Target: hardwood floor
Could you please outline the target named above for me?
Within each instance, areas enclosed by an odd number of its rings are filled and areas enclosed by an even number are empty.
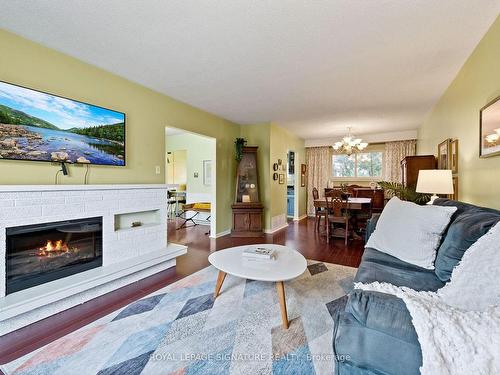
[[[263,243],[272,243],[286,245],[298,250],[308,259],[356,267],[359,265],[363,251],[363,240],[352,241],[345,248],[343,239],[335,239],[328,244],[325,237],[315,231],[314,219],[305,219],[299,222],[291,222],[288,227],[274,234],[259,238],[234,238],[227,236],[216,239],[211,239],[206,235],[207,227],[202,225],[180,230],[175,229],[181,223],[174,221],[170,221],[168,227],[168,241],[188,245],[188,252],[177,259],[177,266],[72,308],[59,313],[4,336],[0,337],[0,363],[8,362],[45,345],[98,319],[150,293],[208,266],[208,257],[211,252],[229,247],[248,244]]]
[[[289,246],[298,250],[308,259],[344,265],[358,268],[363,252],[364,244],[363,240],[350,241],[346,248],[343,239],[332,239],[328,245],[325,236],[315,231],[313,218],[309,218],[296,222],[290,222],[288,228],[275,233],[258,238],[235,238],[227,236],[216,239],[212,239],[204,235],[207,227],[199,226],[183,230],[175,230],[174,221],[170,222],[168,236],[170,242],[188,245],[188,253],[177,260],[177,274],[186,276],[209,265],[207,256],[213,251],[240,245],[263,243],[274,243]]]

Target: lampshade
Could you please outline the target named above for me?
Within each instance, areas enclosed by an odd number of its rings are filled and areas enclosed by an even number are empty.
[[[452,170],[420,170],[419,172],[416,189],[416,192],[422,193],[443,194],[454,194],[452,175]]]

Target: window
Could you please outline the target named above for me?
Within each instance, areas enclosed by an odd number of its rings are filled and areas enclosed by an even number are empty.
[[[378,151],[376,152],[369,152],[354,154],[349,156],[344,154],[340,155],[334,155],[332,159],[333,171],[333,177],[346,177],[359,178],[382,177],[382,166],[383,152]]]
[[[356,164],[356,160],[355,155],[347,156],[349,155],[333,155],[333,177],[355,177]]]

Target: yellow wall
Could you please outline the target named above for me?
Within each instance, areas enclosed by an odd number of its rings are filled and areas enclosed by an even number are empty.
[[[258,146],[257,162],[258,166],[260,191],[259,189],[260,199],[264,206],[264,229],[270,229],[270,221],[271,195],[270,188],[271,184],[270,163],[270,123],[262,123],[264,124],[246,125],[241,127],[241,137],[247,140],[247,146]]]
[[[127,167],[112,167],[92,166],[89,180],[90,184],[123,183],[164,183],[165,133],[165,126],[178,128],[217,138],[217,179],[216,183],[217,201],[217,233],[231,228],[230,206],[234,195],[234,179],[236,164],[234,158],[234,139],[240,135],[240,126],[151,90],[93,66],[0,29],[0,43],[2,54],[0,61],[0,80],[21,85],[126,113],[127,117],[126,130],[127,143],[126,147]],[[59,168],[48,163],[17,161],[0,161],[0,184],[53,184],[55,173]],[[60,177],[61,184],[82,184],[84,177],[84,167],[70,166],[71,177]],[[155,166],[161,166],[161,174],[155,174]]]
[[[421,127],[418,134],[418,154],[437,154],[437,144],[448,138],[459,139],[459,199],[467,202],[500,209],[500,157],[494,157],[483,159],[479,159],[479,112],[481,108],[493,99],[500,96],[500,16],[483,38]]]
[[[241,136],[246,139],[249,145],[259,145],[258,158],[259,177],[261,200],[264,205],[264,227],[267,231],[274,229],[272,225],[272,218],[282,215],[286,218],[287,209],[286,202],[287,184],[280,184],[272,179],[273,170],[272,167],[280,158],[286,164],[288,151],[296,151],[296,199],[299,198],[299,217],[306,214],[306,187],[300,187],[300,164],[305,164],[305,155],[304,140],[296,136],[274,123],[263,123],[265,124],[246,125],[241,127]],[[278,171],[286,175],[286,171]]]
[[[271,129],[270,154],[271,164],[276,163],[278,159],[282,159],[285,164],[287,161],[288,151],[295,151],[295,199],[299,199],[299,217],[306,215],[306,187],[300,187],[300,168],[301,164],[305,164],[305,143],[303,139],[293,134],[276,124],[271,124]],[[271,218],[284,214],[286,218],[287,209],[286,202],[287,184],[279,184],[278,181],[271,181]],[[285,173],[286,177],[286,171],[279,173]]]
[[[216,159],[217,233],[227,230],[231,227],[231,205],[234,199],[236,165],[234,151],[234,139],[242,135],[250,144],[259,146],[259,177],[261,188],[260,195],[265,207],[264,217],[266,229],[271,229],[271,217],[286,215],[286,184],[279,185],[277,181],[272,181],[272,164],[281,158],[285,163],[289,149],[297,153],[296,195],[299,199],[299,217],[306,213],[305,188],[300,188],[300,164],[304,163],[305,157],[304,141],[274,123],[241,126],[183,103],[103,70],[0,29],[0,43],[3,55],[10,58],[0,58],[0,80],[47,92],[126,113],[127,117],[126,130],[126,167],[91,166],[89,184],[127,183],[165,183],[165,127],[172,127],[216,138]],[[48,163],[0,160],[0,184],[52,184],[59,166]],[[81,166],[70,166],[70,177],[60,177],[61,184],[83,184],[85,168]],[[155,166],[161,166],[161,173],[156,175]]]

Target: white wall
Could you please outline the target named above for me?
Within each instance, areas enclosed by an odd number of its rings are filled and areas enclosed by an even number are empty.
[[[187,164],[186,166],[187,158],[187,150],[176,150],[167,152],[167,161],[166,172],[167,184],[174,184],[183,185],[187,184]]]
[[[180,174],[180,170],[181,166],[176,163],[179,155],[185,152],[185,159],[180,163],[185,165],[186,181],[186,199],[187,203],[204,202],[210,202],[213,207],[214,201],[214,192],[213,188],[215,181],[212,176],[212,185],[205,185],[203,177],[204,171],[203,165],[205,160],[212,160],[212,166],[215,166],[214,154],[215,140],[210,138],[190,133],[184,132],[185,133],[170,135],[167,132],[166,139],[166,152],[173,152],[175,163],[173,167],[173,172],[176,180]],[[201,213],[195,217],[201,220],[205,219],[210,215]]]

